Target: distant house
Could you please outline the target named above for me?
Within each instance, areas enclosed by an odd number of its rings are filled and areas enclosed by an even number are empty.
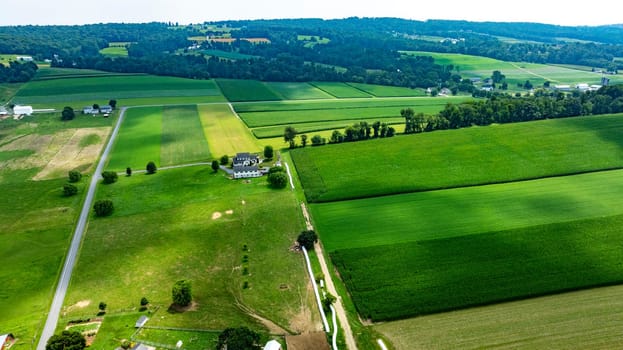
[[[147,316],[143,315],[137,320],[135,324],[135,328],[142,328],[146,323],[149,319]]]
[[[103,105],[105,106],[101,106],[99,110],[100,110],[100,112],[105,114],[110,113],[112,112],[113,108],[109,105]]]
[[[281,350],[281,344],[275,340],[271,340],[267,342],[263,349],[264,350]]]
[[[16,59],[18,61],[28,62],[32,62],[33,61],[33,57],[29,56],[17,56]]]
[[[452,93],[450,89],[446,88],[442,88],[439,93],[439,95],[451,95]]]
[[[473,77],[468,79],[473,83],[479,83],[481,82],[481,78],[477,77]]]
[[[0,116],[5,115],[9,114],[8,113],[8,112],[4,106],[0,106]]]
[[[16,115],[30,115],[33,113],[33,109],[32,106],[25,106],[17,105],[13,107],[13,114]]]
[[[235,179],[261,177],[262,175],[261,171],[257,165],[249,166],[234,165],[233,170],[233,176]]]
[[[589,85],[586,83],[580,83],[576,84],[575,88],[581,91],[588,91],[589,89]]]
[[[84,107],[82,113],[85,114],[98,114],[99,112],[98,110],[91,107]]]
[[[5,350],[9,348],[13,343],[15,339],[13,335],[14,334],[9,333],[7,334],[0,335],[0,350]]]
[[[591,91],[595,91],[599,90],[602,86],[600,85],[591,85],[589,89]]]
[[[570,85],[554,85],[554,89],[558,90],[559,91],[570,91],[571,89]]]
[[[233,158],[232,162],[234,167],[239,166],[251,166],[258,165],[260,160],[258,155],[254,154],[246,153],[237,153],[235,157]]]

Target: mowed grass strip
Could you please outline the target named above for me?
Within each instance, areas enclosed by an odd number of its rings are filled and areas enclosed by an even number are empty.
[[[612,349],[620,346],[620,338],[618,330],[623,326],[623,319],[617,316],[623,312],[623,286],[611,286],[573,292],[451,312],[431,315],[375,325],[374,329],[386,336],[396,350],[429,349],[480,349],[485,348],[508,349],[549,349],[553,348],[576,349]]]
[[[306,83],[282,82],[266,82],[265,85],[271,89],[275,91],[281,95],[287,100],[296,100],[319,99],[323,99],[332,98],[334,97],[310,84]]]
[[[618,203],[623,193],[623,170],[617,170],[520,182],[432,191],[337,202],[314,204],[310,206],[317,228],[328,251],[351,248],[437,239],[492,231],[496,231],[596,217],[616,215],[623,213]]]
[[[144,107],[127,109],[125,117],[118,136],[110,156],[107,168],[116,171],[122,171],[129,167],[133,169],[145,169],[146,164],[151,161],[155,162],[157,166],[160,166],[160,162],[163,107]]]
[[[254,179],[249,182],[232,181],[220,172],[215,174],[209,166],[163,170],[153,175],[136,175],[120,178],[116,184],[98,187],[97,199],[109,197],[115,204],[115,214],[106,218],[91,218],[65,302],[66,319],[96,314],[99,301],[108,303],[107,313],[111,315],[138,307],[141,298],[146,296],[152,307],[160,306],[159,314],[150,321],[150,325],[186,328],[215,329],[244,325],[257,329],[262,328],[255,319],[240,309],[239,303],[287,328],[302,309],[311,313],[312,297],[306,293],[308,282],[301,255],[287,250],[303,226],[300,220],[283,220],[283,217],[300,217],[300,207],[292,192],[271,190],[264,179]],[[171,303],[171,288],[176,280],[187,279],[192,280],[194,305],[192,311],[170,314],[167,309]],[[85,299],[91,301],[87,308],[70,307]],[[244,281],[248,281],[248,288],[243,288]]]
[[[262,101],[281,100],[284,98],[273,90],[267,87],[267,85],[259,81],[251,80],[218,79],[217,79],[216,81],[222,92],[228,101],[236,102],[243,101]]]
[[[313,82],[312,85],[337,98],[368,98],[372,97],[372,95],[345,83],[337,82]]]
[[[216,158],[226,155],[233,156],[239,152],[259,152],[261,148],[251,133],[240,119],[238,119],[227,104],[219,104],[217,105],[199,105],[198,109],[203,130],[205,137],[208,141],[211,155]]]
[[[459,130],[448,130],[376,140],[293,150],[292,155],[303,183],[309,201],[330,201],[427,190],[512,181],[623,167],[623,142],[619,136],[623,130],[623,120],[620,115],[604,115],[468,128]],[[324,187],[315,187],[313,183],[318,183],[314,177],[321,177]]]
[[[608,217],[529,227],[521,229],[409,243],[334,251],[331,256],[349,290],[361,316],[376,321],[396,319],[492,303],[590,287],[614,284],[623,282],[623,232],[619,229],[623,223],[623,216]]]
[[[190,105],[186,106],[176,106],[164,107],[162,117],[161,151],[160,158],[161,166],[184,164],[200,161],[205,161],[209,160],[210,156],[208,145],[204,136],[196,105]]]

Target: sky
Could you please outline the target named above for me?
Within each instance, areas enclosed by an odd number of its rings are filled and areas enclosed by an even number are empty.
[[[352,17],[397,17],[416,20],[437,19],[449,19],[475,21],[523,22],[533,22],[564,25],[599,25],[623,23],[623,19],[611,0],[580,1],[576,0],[557,1],[537,0],[502,1],[484,0],[442,0],[438,1],[396,0],[343,0],[173,0],[56,0],[52,1],[32,0],[17,0],[4,5],[0,18],[0,25],[28,25],[112,23],[175,22],[180,24],[199,23],[210,21],[246,19],[303,18],[321,18],[330,19]]]

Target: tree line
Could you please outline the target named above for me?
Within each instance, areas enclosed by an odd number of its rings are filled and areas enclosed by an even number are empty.
[[[31,62],[20,63],[16,61],[10,61],[8,67],[0,63],[0,83],[9,83],[26,82],[32,79],[35,75],[38,68],[35,63]]]

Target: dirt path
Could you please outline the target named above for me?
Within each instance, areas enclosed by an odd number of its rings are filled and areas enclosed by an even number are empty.
[[[321,269],[324,275],[326,288],[328,292],[337,297],[337,299],[334,305],[339,322],[343,331],[346,344],[348,350],[357,350],[357,346],[343,305],[341,298],[338,293],[333,282],[326,262],[324,256],[323,249],[320,243],[318,242],[314,244],[314,249],[318,258]],[[306,206],[302,202],[301,206],[306,222],[307,229],[313,230],[313,226],[310,221],[309,215]]]

